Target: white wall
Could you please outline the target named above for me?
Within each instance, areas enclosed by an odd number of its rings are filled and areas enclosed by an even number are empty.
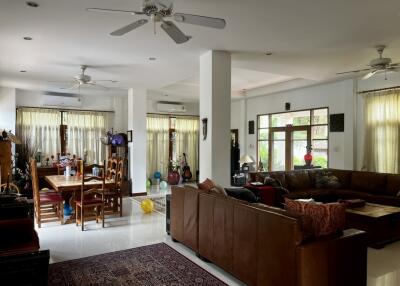
[[[8,88],[0,87],[0,131],[1,133],[4,129],[8,131],[11,130],[14,134],[15,132],[16,118],[16,90],[13,88]]]
[[[260,96],[247,98],[247,103],[245,125],[247,125],[248,121],[253,120],[257,123],[257,115],[280,112],[285,112],[285,102],[290,102],[292,111],[312,108],[329,107],[329,114],[341,113],[345,113],[345,132],[329,133],[329,167],[333,168],[348,169],[353,169],[353,143],[354,119],[353,114],[354,102],[354,84],[353,80],[345,80],[339,82],[329,83],[307,87],[276,93]],[[241,152],[244,152],[256,159],[257,138],[256,134],[250,135],[246,133],[246,146],[241,145]],[[234,122],[235,115],[235,111],[241,109],[240,103],[236,102],[232,102],[232,127],[241,126],[240,122]]]

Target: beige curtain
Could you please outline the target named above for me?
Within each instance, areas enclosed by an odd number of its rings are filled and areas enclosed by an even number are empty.
[[[400,90],[389,90],[387,91],[376,92],[364,94],[365,106],[364,114],[365,118],[365,143],[364,152],[363,169],[370,171],[379,172],[398,173],[400,161],[399,155],[400,141],[399,143],[400,113]]]
[[[102,163],[106,156],[106,146],[100,142],[100,137],[104,136],[108,127],[108,114],[104,112],[91,112],[69,111],[64,114],[64,122],[68,127],[67,152],[73,155],[83,158],[84,152],[87,151],[87,161],[91,163]]]
[[[177,117],[175,121],[176,141],[176,151],[177,155],[182,157],[184,152],[187,156],[187,162],[192,171],[193,177],[198,169],[199,133],[199,119],[196,117]]]
[[[168,169],[169,151],[169,116],[161,115],[148,115],[147,118],[147,175],[149,178],[153,177],[154,172],[159,171],[165,179],[167,176]]]
[[[55,158],[60,151],[59,128],[61,117],[60,112],[56,110],[33,108],[18,108],[17,113],[16,134],[23,142],[27,142],[30,146],[31,149],[36,150],[40,149],[42,153],[43,158],[49,157],[54,154]]]

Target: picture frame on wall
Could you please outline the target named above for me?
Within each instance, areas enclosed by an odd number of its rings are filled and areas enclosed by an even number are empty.
[[[132,130],[128,130],[130,131],[127,131],[127,139],[128,143],[132,142]]]

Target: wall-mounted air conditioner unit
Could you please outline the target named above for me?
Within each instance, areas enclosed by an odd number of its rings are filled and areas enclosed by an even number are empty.
[[[43,106],[50,107],[61,107],[68,108],[66,107],[73,108],[71,107],[76,108],[82,107],[82,103],[81,98],[77,97],[64,96],[44,95],[43,100]]]
[[[186,106],[180,103],[166,102],[158,102],[157,105],[157,111],[161,112],[174,113],[185,113],[186,111]]]

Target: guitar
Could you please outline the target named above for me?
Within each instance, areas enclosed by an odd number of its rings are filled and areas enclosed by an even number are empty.
[[[184,160],[185,163],[182,169],[182,174],[183,182],[185,182],[191,179],[192,177],[192,173],[191,173],[189,165],[187,163],[186,154],[184,153],[183,152]]]

